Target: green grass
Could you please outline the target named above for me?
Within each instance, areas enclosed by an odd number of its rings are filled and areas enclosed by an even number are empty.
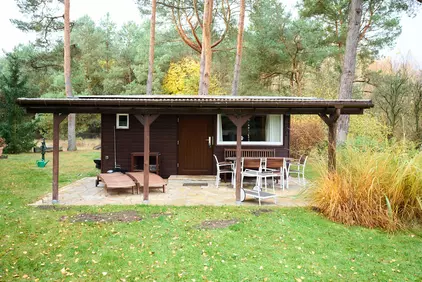
[[[320,173],[316,167],[316,166],[313,161],[314,160],[308,160],[306,165],[305,168],[305,176],[307,180],[313,181],[317,179],[319,177]]]
[[[251,213],[259,207],[182,207],[132,206],[74,207],[65,210],[43,210],[36,207],[26,206],[51,191],[51,163],[44,169],[36,168],[35,161],[40,155],[23,154],[14,156],[10,154],[9,159],[0,161],[0,281],[27,278],[31,280],[114,281],[121,279],[128,281],[140,280],[157,281],[235,281],[326,280],[366,281],[370,280],[417,281],[422,280],[422,232],[415,230],[390,234],[385,232],[357,227],[348,227],[328,221],[318,214],[303,208],[275,208],[270,212],[257,216]],[[61,164],[60,187],[84,176],[95,174],[93,159],[99,152],[80,152],[74,153],[61,153]],[[73,223],[69,220],[59,221],[63,217],[69,217],[82,213],[103,213],[136,209],[143,221],[128,223]],[[197,226],[205,220],[234,219],[239,223],[223,229],[201,229]],[[152,216],[160,212],[171,213],[172,216]]]

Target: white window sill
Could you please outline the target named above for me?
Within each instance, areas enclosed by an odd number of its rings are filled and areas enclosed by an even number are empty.
[[[258,142],[260,141],[250,142],[245,141],[240,143],[243,146],[281,146],[284,144],[281,142]],[[217,146],[225,146],[232,145],[236,146],[237,142],[235,141],[221,141],[216,143]]]

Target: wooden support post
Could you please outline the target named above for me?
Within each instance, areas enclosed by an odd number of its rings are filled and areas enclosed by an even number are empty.
[[[330,124],[328,130],[328,168],[330,172],[334,172],[336,169],[336,155],[337,127],[337,122]]]
[[[319,115],[323,121],[327,124],[328,128],[328,168],[329,172],[334,172],[336,169],[336,157],[337,125],[337,121],[340,116],[341,112],[341,109],[337,108],[335,112],[336,113],[330,114],[329,118],[326,114],[324,114],[320,113]]]
[[[149,170],[150,166],[149,162],[150,150],[150,119],[149,115],[145,115],[144,118],[144,177],[143,202],[146,204],[150,203],[149,202]]]
[[[241,146],[242,130],[242,126],[248,121],[251,116],[252,115],[242,116],[236,116],[228,115],[229,119],[236,125],[237,129],[237,133],[236,152],[236,187],[235,191],[236,199],[236,203],[239,204],[241,203],[240,199],[241,179]]]
[[[149,201],[149,178],[150,166],[149,162],[150,154],[150,125],[151,125],[153,121],[155,121],[158,116],[159,115],[135,115],[136,118],[143,124],[144,128],[144,172],[143,195],[143,203],[148,205]]]
[[[59,194],[58,193],[59,171],[59,148],[60,128],[60,124],[67,116],[68,115],[56,114],[57,113],[53,114],[53,171],[52,192],[52,202],[53,204],[58,203],[58,198]]]

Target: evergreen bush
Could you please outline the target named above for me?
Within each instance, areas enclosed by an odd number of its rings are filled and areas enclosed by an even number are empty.
[[[29,96],[29,91],[27,87],[27,82],[26,77],[23,76],[20,69],[20,62],[17,56],[9,53],[6,57],[7,59],[7,66],[3,73],[0,76],[0,134],[6,141],[8,145],[5,150],[8,153],[19,153],[29,151],[34,145],[34,137],[35,123],[32,118],[26,115],[24,111],[15,101],[19,98]]]

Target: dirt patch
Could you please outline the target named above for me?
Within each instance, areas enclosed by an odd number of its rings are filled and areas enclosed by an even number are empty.
[[[42,210],[56,210],[58,211],[67,210],[71,207],[60,206],[56,205],[41,205],[36,207]]]
[[[255,210],[250,213],[254,214],[255,216],[259,216],[264,213],[270,213],[274,211],[271,209],[257,209],[259,210]]]
[[[127,210],[129,211],[125,211],[110,213],[102,213],[98,214],[84,213],[69,217],[64,216],[59,220],[64,221],[68,220],[71,222],[129,222],[140,221],[143,219],[139,216],[137,211]]]
[[[197,227],[200,229],[216,229],[225,228],[235,224],[239,222],[238,221],[237,219],[231,219],[229,220],[214,220],[204,221]]]
[[[153,218],[157,218],[161,216],[169,216],[167,217],[173,216],[173,213],[169,213],[171,212],[167,213],[155,213],[151,214],[152,219]]]

